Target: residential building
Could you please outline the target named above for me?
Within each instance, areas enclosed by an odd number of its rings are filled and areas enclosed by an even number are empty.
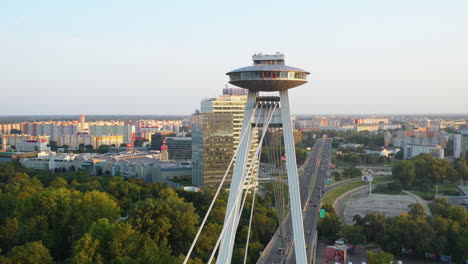
[[[104,145],[112,146],[113,145],[117,147],[121,145],[124,141],[123,138],[125,137],[122,135],[109,135],[105,136],[98,136],[94,137],[94,141],[93,148],[97,149],[99,146]]]
[[[35,139],[31,140],[27,140],[19,142],[16,143],[16,151],[21,152],[35,152],[50,151],[50,147],[48,147],[48,140],[44,139]]]
[[[354,124],[377,124],[382,123],[387,124],[389,123],[389,119],[387,118],[360,118],[358,119],[354,119]]]
[[[49,142],[49,136],[35,136],[24,134],[19,134],[21,135],[15,134],[7,134],[9,135],[4,135],[3,138],[5,139],[5,143],[6,145],[15,146],[20,142],[31,140],[43,139]]]
[[[439,145],[435,146],[428,145],[412,144],[405,144],[403,147],[404,152],[403,153],[404,155],[404,159],[410,159],[420,154],[425,153],[430,154],[432,157],[437,158],[443,159],[444,157],[444,149],[440,146]]]
[[[397,136],[393,138],[393,145],[396,146],[401,147],[405,144],[412,144],[423,145],[434,146],[438,145],[445,146],[445,140],[443,139],[438,131],[427,131],[427,129],[417,129],[419,130],[401,131],[397,131]]]
[[[69,135],[59,136],[57,139],[57,145],[61,147],[62,146],[67,146],[71,149],[77,149],[81,146],[79,145],[85,146],[90,145],[94,147],[95,149],[95,145],[94,136],[92,136],[87,133],[79,133],[74,135]]]

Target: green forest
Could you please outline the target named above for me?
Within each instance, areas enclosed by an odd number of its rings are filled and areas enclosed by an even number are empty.
[[[355,215],[353,219],[355,225],[343,226],[341,220],[331,205],[326,204],[321,207],[327,211],[326,217],[319,220],[319,234],[332,241],[341,237],[351,244],[375,243],[384,250],[397,256],[401,256],[411,251],[414,257],[423,258],[427,254],[450,256],[455,263],[460,263],[468,259],[468,213],[463,206],[451,206],[446,198],[436,197],[432,193],[426,197],[422,197],[432,201],[429,206],[431,214],[427,215],[423,206],[419,203],[411,204],[408,211],[394,217],[386,217],[381,213],[369,213],[365,216]],[[434,158],[427,154],[421,154],[409,160],[397,161],[392,168],[392,177],[394,181],[386,186],[389,190],[398,193],[403,189],[424,194],[428,190],[432,191],[436,184],[441,185],[449,183],[453,185],[468,181],[468,164],[464,158],[456,159],[453,164],[446,160]],[[456,191],[448,195],[458,195]]]
[[[468,162],[463,158],[459,158],[455,160],[453,164],[445,159],[437,159],[428,154],[421,154],[411,159],[399,161],[395,163],[392,169],[392,174],[395,182],[401,185],[401,188],[408,190],[414,190],[424,192],[431,191],[436,184],[453,183],[459,184],[461,181],[468,182]],[[448,195],[456,195],[451,193]]]
[[[450,256],[455,264],[468,260],[468,214],[465,208],[458,206],[450,206],[446,198],[437,198],[430,206],[431,215],[427,215],[423,206],[417,202],[409,206],[409,211],[394,217],[386,217],[381,213],[369,213],[364,216],[355,215],[353,219],[355,225],[343,226],[339,217],[331,205],[326,204],[321,207],[327,211],[325,218],[319,220],[319,235],[333,241],[341,237],[345,239],[351,245],[364,244],[376,244],[386,251],[396,256],[410,255],[422,259],[427,254]]]
[[[27,170],[15,162],[0,163],[0,264],[45,263],[110,263],[114,264],[153,263],[181,263],[191,244],[200,223],[212,199],[214,191],[190,192],[170,188],[160,183],[146,184],[140,180],[106,176],[90,176],[84,172],[74,172],[54,173],[43,170]],[[277,227],[277,214],[271,200],[272,195],[266,189],[266,195],[256,197],[255,207],[248,253],[248,263],[254,263]],[[228,194],[222,192],[197,243],[190,263],[206,263],[221,231]],[[234,251],[233,262],[238,263],[244,256],[248,222],[248,217],[243,217],[240,222]],[[245,212],[250,211],[251,199],[247,198]]]

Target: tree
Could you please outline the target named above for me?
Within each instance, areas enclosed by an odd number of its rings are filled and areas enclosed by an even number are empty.
[[[392,193],[397,194],[401,192],[402,188],[401,183],[398,181],[394,181],[396,182],[392,182],[387,185],[387,189]]]
[[[100,145],[98,148],[98,152],[102,154],[107,153],[109,152],[110,148],[108,145]]]
[[[384,138],[383,134],[378,134],[380,135],[374,135],[370,137],[369,143],[369,147],[377,147],[384,146]]]
[[[377,253],[371,251],[367,251],[366,254],[367,259],[367,263],[372,264],[388,264],[392,261],[394,256],[391,254],[387,252],[383,251],[381,251]]]
[[[355,214],[353,217],[354,226],[365,226],[366,223],[365,219],[358,214]]]
[[[378,159],[375,154],[368,154],[364,156],[364,159],[367,164],[375,164],[378,160]]]
[[[413,203],[409,205],[408,208],[410,208],[409,215],[415,218],[425,217],[426,215],[425,208],[419,203]]]
[[[21,246],[16,246],[7,254],[6,263],[19,264],[31,264],[42,263],[46,264],[54,262],[53,261],[48,249],[43,245],[41,241],[37,241],[35,242],[27,243]]]
[[[404,158],[404,151],[405,150],[401,149],[396,153],[394,158],[397,160],[403,160]]]
[[[345,155],[349,157],[346,159],[354,165],[358,165],[362,164],[362,158],[358,155],[354,153],[350,153],[350,154]]]
[[[284,147],[278,148],[277,147],[265,146],[266,147],[262,147],[260,159],[261,159],[261,162],[274,163],[278,168],[281,164],[281,157],[285,152],[285,148]],[[304,150],[300,148],[296,147],[295,150],[296,157],[296,161],[299,165],[300,164],[306,160],[307,156],[307,152]]]
[[[161,191],[161,196],[158,200],[150,198],[144,200],[136,203],[134,208],[130,212],[131,216],[129,220],[134,227],[143,234],[147,234],[160,245],[170,245],[176,255],[183,253],[190,244],[191,240],[195,234],[197,225],[199,220],[194,208],[192,204],[184,203],[182,199],[178,197],[177,193],[172,188],[166,188]]]
[[[412,162],[403,160],[399,161],[393,166],[392,171],[392,175],[395,180],[401,183],[402,187],[406,188],[410,187],[415,178],[415,168]]]
[[[21,173],[16,173],[16,174],[5,187],[4,190],[5,193],[9,193],[16,196],[18,198],[25,198],[33,196],[35,194],[40,192],[44,190],[43,184],[36,178],[29,177],[27,174]]]
[[[329,204],[325,204],[320,208],[326,210],[326,214],[325,218],[320,218],[318,224],[318,230],[319,236],[323,236],[331,241],[335,241],[337,239],[342,227],[341,221],[339,217],[336,213],[333,207]]]
[[[51,141],[53,140],[49,141],[49,147],[50,147],[52,151],[57,151],[58,145],[57,146],[57,141]]]
[[[100,244],[98,240],[93,238],[88,232],[74,245],[73,251],[74,251],[72,259],[72,264],[79,264],[94,263],[99,264],[103,263],[101,254],[99,252],[99,244]]]
[[[431,167],[432,160],[433,158],[429,155],[424,154],[420,154],[411,160],[414,166],[415,170],[415,178],[412,185],[417,186],[420,191],[426,192],[430,191],[436,182],[436,178],[433,171]]]
[[[447,179],[452,182],[458,181],[461,177],[453,167],[449,161],[444,159],[433,159],[432,162],[432,169],[435,179],[435,183],[443,183],[444,180]]]
[[[343,172],[343,176],[350,178],[353,178],[362,176],[362,171],[360,169],[353,167],[347,167]]]
[[[385,218],[383,214],[379,212],[380,213],[367,213],[364,218],[364,220],[366,223],[365,228],[366,234],[368,241],[374,241],[380,243],[382,242],[384,238],[383,236],[385,232],[386,226]]]
[[[306,159],[307,157],[307,152],[304,150],[300,148],[297,147],[295,148],[296,160],[298,164],[302,164]]]
[[[448,201],[447,198],[441,197],[437,197],[429,206],[430,209],[432,213],[433,214],[435,215],[446,216],[446,211],[448,208],[450,206]]]
[[[50,186],[54,187],[55,188],[64,188],[68,186],[68,185],[67,181],[63,178],[61,177],[57,177],[56,179],[50,182]]]
[[[465,208],[461,206],[450,206],[447,210],[447,217],[457,222],[462,226],[468,226],[468,214]]]
[[[100,219],[92,225],[88,232],[76,243],[73,250],[72,263],[76,264],[87,263],[154,263],[158,264],[169,263],[175,263],[176,259],[170,255],[170,249],[159,247],[148,235],[142,234],[137,231],[128,223],[110,223],[108,219]]]
[[[19,231],[20,225],[20,223],[17,218],[13,217],[6,217],[3,222],[1,220],[0,223],[0,248],[5,249],[10,249],[13,245],[17,244],[17,237],[20,230]],[[0,199],[2,198],[4,197],[0,197]]]
[[[454,167],[457,172],[458,173],[460,178],[464,181],[468,181],[468,165],[466,161],[466,159],[462,158],[457,158],[454,163]]]
[[[349,243],[353,245],[361,244],[365,242],[366,238],[365,234],[364,233],[364,228],[360,226],[345,226],[342,231],[342,234],[345,240]]]

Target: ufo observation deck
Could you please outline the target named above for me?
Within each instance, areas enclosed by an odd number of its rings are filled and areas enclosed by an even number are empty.
[[[279,53],[272,55],[265,55],[261,54],[254,54],[253,56],[254,65],[241,68],[226,73],[230,79],[229,83],[253,91],[264,91],[268,92],[285,90],[299,86],[307,82],[306,78],[309,73],[301,69],[284,65],[284,55]]]

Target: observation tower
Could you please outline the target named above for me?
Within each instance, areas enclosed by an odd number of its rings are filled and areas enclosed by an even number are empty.
[[[284,55],[280,53],[269,55],[260,54],[253,54],[253,65],[237,69],[227,73],[230,79],[229,83],[249,90],[244,116],[240,140],[235,162],[221,240],[220,248],[217,263],[222,264],[231,263],[233,248],[243,202],[242,201],[243,186],[246,184],[249,152],[253,140],[254,130],[260,128],[264,131],[270,126],[282,127],[283,131],[286,160],[286,165],[292,221],[295,255],[297,263],[307,263],[305,245],[301,204],[293,133],[289,103],[288,90],[306,83],[306,77],[310,73],[301,69],[285,65]],[[279,92],[279,96],[259,96],[259,92]]]
[[[227,73],[230,79],[229,83],[255,92],[263,91],[267,92],[282,91],[299,86],[306,83],[306,78],[309,73],[301,69],[285,65],[284,56],[283,54],[277,53],[274,55],[264,55],[260,53],[252,56],[254,65],[240,68]]]

